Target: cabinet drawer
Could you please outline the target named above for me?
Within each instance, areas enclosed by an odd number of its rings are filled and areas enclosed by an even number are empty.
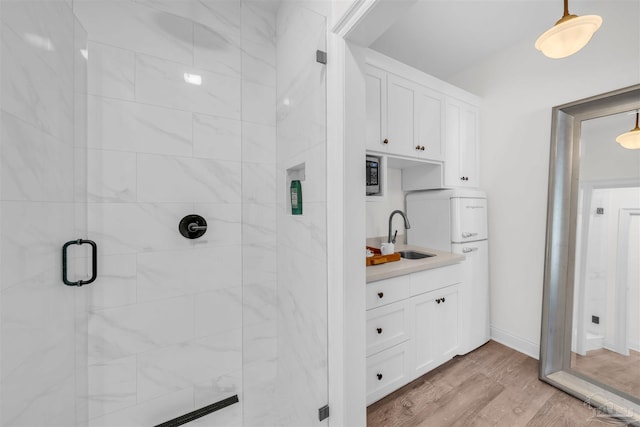
[[[366,385],[367,393],[367,405],[376,401],[408,382],[407,371],[409,364],[409,350],[408,352],[409,342],[405,342],[396,346],[367,358],[367,365],[366,369],[367,377]]]
[[[462,264],[458,263],[453,265],[418,272],[411,275],[411,295],[413,296],[418,295],[448,286],[459,283],[463,280],[463,271]]]
[[[410,311],[411,305],[407,303],[407,299],[382,307],[367,311],[366,336],[367,349],[366,354],[368,356],[386,349],[407,340],[411,335],[409,330],[411,318]]]
[[[366,295],[366,308],[367,310],[395,302],[409,297],[410,295],[411,282],[410,275],[396,277],[367,284]]]

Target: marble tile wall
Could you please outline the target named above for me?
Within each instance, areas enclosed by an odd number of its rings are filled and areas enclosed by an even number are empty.
[[[86,359],[86,345],[79,327],[87,322],[82,291],[62,285],[59,249],[65,241],[80,237],[86,220],[86,213],[75,205],[82,188],[73,186],[82,182],[84,168],[76,152],[84,142],[84,129],[76,127],[82,117],[75,117],[77,100],[86,92],[84,77],[86,65],[78,50],[83,44],[83,32],[74,20],[70,6],[64,1],[19,1],[3,0],[0,4],[0,95],[0,309],[0,426],[50,426],[75,425],[76,415],[82,415],[82,405],[76,405],[76,396],[85,391],[86,373],[82,363],[76,365],[75,359]]]
[[[122,0],[75,0],[74,11],[87,30],[89,39],[88,118],[88,196],[89,234],[101,243],[102,274],[89,294],[88,351],[88,425],[93,426],[151,426],[238,393],[240,403],[200,419],[197,426],[265,425],[266,396],[274,391],[277,346],[276,301],[276,108],[275,11],[256,3],[233,0]],[[202,239],[187,240],[178,233],[178,223],[183,216],[194,212],[206,218],[209,227]],[[200,76],[201,85],[188,84],[184,73]]]
[[[326,50],[326,17],[306,8],[304,2],[284,1],[279,8],[277,26],[277,130],[278,209],[277,216],[278,238],[278,276],[277,299],[278,321],[278,375],[276,386],[281,408],[287,408],[286,417],[281,420],[282,425],[294,426],[309,425],[328,425],[328,420],[318,423],[318,409],[328,403],[327,340],[327,275],[326,212],[326,66],[315,62],[315,50]],[[305,178],[302,183],[303,203],[303,216],[293,216],[290,212],[287,169],[304,164]]]
[[[325,18],[295,2],[283,3],[278,16],[270,2],[232,0],[128,0],[22,1],[2,0],[2,73],[0,169],[1,274],[0,301],[1,425],[6,426],[60,425],[151,426],[234,394],[240,394],[240,403],[194,422],[200,426],[315,425],[318,408],[327,403],[325,67],[315,62],[315,49],[325,47]],[[99,243],[100,278],[92,285],[78,289],[59,286],[59,247],[70,235],[88,235]],[[305,163],[305,215],[291,218],[287,210],[286,168]],[[178,220],[188,213],[203,214],[210,227],[203,238],[189,241],[177,233]],[[185,83],[184,73],[201,76],[200,86]],[[73,53],[88,50],[88,63]],[[33,224],[24,230],[17,223]]]

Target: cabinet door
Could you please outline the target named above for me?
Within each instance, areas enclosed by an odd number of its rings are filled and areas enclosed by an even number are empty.
[[[386,72],[373,67],[367,67],[365,75],[366,89],[366,148],[370,150],[386,152],[387,148],[386,139],[387,141],[386,128],[387,93]]]
[[[436,300],[437,319],[435,323],[438,348],[437,352],[441,363],[450,359],[457,354],[459,347],[459,289],[457,285],[435,292],[436,296]],[[437,302],[440,298],[440,303]]]
[[[408,341],[366,358],[366,380],[367,406],[406,384],[413,378],[408,378],[408,373],[412,364],[410,357],[410,341]]]
[[[414,371],[411,376],[415,378],[427,372],[436,367],[438,362],[437,347],[437,330],[435,326],[437,311],[434,293],[428,293],[413,298],[414,306],[414,338],[413,342],[414,354]]]
[[[478,155],[477,151],[478,139],[478,108],[453,98],[448,98],[446,102],[445,125],[446,154],[445,161],[445,185],[457,187],[475,187],[479,186],[478,171]]]
[[[436,291],[414,297],[414,337],[413,341],[414,355],[414,371],[411,377],[415,378],[433,369],[442,363],[452,358],[457,352],[459,346],[458,315],[458,286],[454,285]]]
[[[414,143],[414,108],[415,84],[392,74],[389,74],[387,80],[387,93],[388,97],[387,116],[388,152],[394,154],[415,156]]]
[[[479,187],[478,170],[478,109],[470,105],[465,105],[462,111],[461,134],[461,141],[459,155],[460,173],[466,178],[463,182],[464,186],[471,187]]]
[[[414,129],[415,136],[414,147],[414,155],[423,158],[433,160],[443,160],[444,148],[443,130],[444,108],[444,95],[424,87],[420,87],[416,92],[415,97],[415,106]]]
[[[445,129],[446,151],[444,170],[444,176],[445,186],[461,186],[464,182],[460,173],[460,166],[459,162],[460,152],[461,134],[460,129],[462,118],[462,105],[454,99],[447,99],[446,103],[445,120]]]
[[[404,300],[395,303],[367,311],[366,336],[367,349],[366,352],[367,356],[371,355],[409,339],[410,333],[411,306],[406,302],[409,300]]]

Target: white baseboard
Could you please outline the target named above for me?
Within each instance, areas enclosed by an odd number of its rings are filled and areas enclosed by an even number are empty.
[[[491,331],[491,339],[515,350],[525,354],[537,360],[539,359],[540,348],[538,344],[517,336],[511,334],[492,325],[490,329]]]

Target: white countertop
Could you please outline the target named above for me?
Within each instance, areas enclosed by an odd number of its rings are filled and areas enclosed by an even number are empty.
[[[369,283],[430,269],[441,267],[458,263],[465,259],[464,255],[440,251],[428,248],[424,248],[416,246],[396,244],[395,251],[406,250],[413,250],[419,252],[430,254],[434,254],[436,256],[415,260],[411,260],[402,258],[398,261],[390,262],[366,267],[366,282]]]

